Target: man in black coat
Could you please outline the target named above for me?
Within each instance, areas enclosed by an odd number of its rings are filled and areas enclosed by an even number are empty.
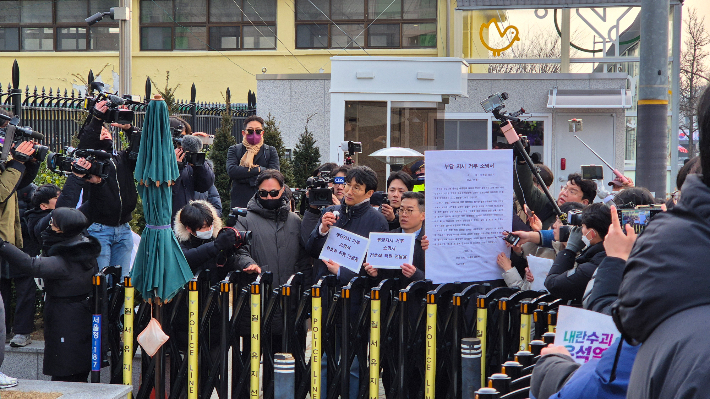
[[[262,170],[271,169],[280,170],[280,164],[278,154],[275,148],[263,143],[264,123],[263,118],[256,116],[249,116],[244,123],[244,130],[242,131],[243,141],[229,148],[227,158],[227,172],[232,182],[230,207],[245,207],[256,192],[256,180]]]
[[[636,241],[627,262],[617,302],[611,310],[619,331],[631,340],[642,342],[632,370],[627,399],[682,398],[706,398],[710,389],[710,364],[707,360],[710,355],[710,279],[708,250],[710,242],[710,91],[706,89],[699,102],[700,154],[702,175],[688,175],[682,186],[682,197],[672,210],[656,215]]]
[[[202,146],[202,142],[197,136],[182,136],[182,143],[181,147],[175,149],[175,152],[180,174],[174,185],[171,186],[172,192],[172,207],[173,213],[172,218],[184,206],[191,201],[197,199],[197,193],[207,192],[213,186],[215,179],[211,161],[206,160],[203,165],[196,165],[185,162],[185,153],[200,153]]]
[[[611,222],[611,212],[604,204],[596,203],[585,208],[582,213],[582,226],[577,226],[572,229],[565,249],[558,253],[545,281],[545,286],[552,295],[567,300],[571,300],[580,304],[584,296],[587,285],[591,280],[595,270],[606,256],[603,243]]]

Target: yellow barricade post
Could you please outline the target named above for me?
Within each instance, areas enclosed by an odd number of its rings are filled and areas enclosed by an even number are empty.
[[[251,343],[250,366],[250,399],[259,399],[259,393],[260,389],[259,382],[259,373],[261,353],[260,343],[261,327],[261,300],[260,285],[255,283],[251,285]]]
[[[426,326],[426,352],[425,385],[425,399],[435,399],[436,377],[436,352],[437,336],[436,332],[437,320],[437,307],[435,301],[435,295],[431,294],[427,294],[427,300],[426,311],[427,315]]]
[[[527,350],[530,340],[531,336],[532,312],[532,306],[529,300],[524,300],[520,302],[520,312],[521,316],[520,327],[520,335],[519,350],[522,351]]]
[[[371,318],[370,341],[370,362],[369,369],[370,373],[369,388],[369,399],[378,399],[379,395],[379,374],[380,368],[379,364],[380,350],[380,339],[381,329],[380,331],[381,310],[380,291],[374,288],[371,292],[371,297],[370,301],[371,305]]]
[[[199,379],[198,368],[199,352],[198,354],[199,342],[199,296],[197,279],[193,279],[188,284],[188,307],[189,317],[188,322],[189,326],[188,335],[188,385],[187,389],[188,399],[198,399],[198,385]]]
[[[132,367],[133,363],[133,347],[134,333],[133,329],[134,325],[134,288],[131,284],[130,276],[124,277],[124,320],[123,343],[123,385],[132,385],[132,377],[133,371]],[[132,392],[128,392],[127,399],[132,399]]]
[[[311,399],[321,399],[321,369],[322,345],[322,318],[323,310],[322,305],[321,288],[317,287],[313,287],[311,292],[312,298],[312,343],[311,366]]]

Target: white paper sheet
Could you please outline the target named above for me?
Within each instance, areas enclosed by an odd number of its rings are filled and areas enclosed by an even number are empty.
[[[318,259],[325,260],[332,260],[340,265],[349,269],[356,273],[360,270],[369,242],[368,238],[363,237],[337,227],[331,227],[329,231],[328,236]]]
[[[513,179],[513,150],[474,150],[468,151],[425,151],[426,173],[426,198],[427,234],[430,244],[426,254],[426,278],[437,284],[460,281],[465,282],[501,279],[501,272],[496,262],[497,255],[502,252],[509,253],[502,236],[503,230],[510,230],[512,225]]]
[[[403,263],[412,264],[412,260],[415,242],[415,238],[414,234],[398,233],[370,233],[369,239],[370,241],[367,256],[367,262],[374,267],[380,269],[399,269]]]
[[[528,255],[527,258],[528,266],[535,280],[531,284],[530,289],[538,291],[541,290],[546,290],[544,283],[546,278],[553,263],[552,259],[537,257],[532,255]]]

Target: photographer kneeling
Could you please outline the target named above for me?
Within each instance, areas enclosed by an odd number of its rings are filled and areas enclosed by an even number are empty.
[[[608,207],[600,203],[595,203],[584,209],[581,215],[581,226],[576,226],[571,230],[565,249],[558,253],[545,281],[545,286],[551,294],[565,300],[571,300],[577,303],[581,303],[588,283],[597,268],[606,255],[603,242],[611,223],[611,213]]]
[[[97,239],[86,234],[85,229],[89,224],[87,219],[79,210],[71,208],[58,208],[53,211],[50,223],[42,233],[43,242],[42,255],[34,259],[6,241],[0,241],[0,256],[10,264],[10,268],[31,276],[43,279],[46,295],[46,302],[44,307],[45,343],[43,374],[52,376],[52,381],[86,382],[91,366],[91,310],[92,276],[98,272],[97,257],[101,251],[101,246]]]

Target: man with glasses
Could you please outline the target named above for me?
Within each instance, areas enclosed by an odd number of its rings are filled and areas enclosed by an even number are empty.
[[[310,258],[304,249],[300,236],[301,220],[298,215],[290,210],[290,203],[288,195],[284,194],[285,187],[283,176],[280,171],[268,169],[258,175],[256,182],[258,190],[248,203],[246,217],[239,217],[235,229],[243,231],[252,231],[252,239],[250,243],[241,247],[238,252],[237,266],[243,270],[258,265],[262,271],[269,271],[273,273],[273,286],[280,286],[286,283],[291,275],[310,267]],[[282,315],[279,311],[272,323],[273,343],[273,350],[280,351],[282,330]]]
[[[279,158],[275,148],[263,143],[264,122],[262,118],[254,115],[249,117],[245,121],[242,133],[243,141],[229,148],[227,158],[227,173],[232,182],[230,207],[245,207],[254,195],[257,189],[257,178],[262,171],[266,169],[280,170]]]
[[[387,197],[389,204],[385,203],[380,206],[380,210],[388,221],[390,231],[400,227],[399,214],[399,210],[401,205],[402,197],[405,192],[412,191],[414,185],[414,181],[410,176],[410,175],[402,171],[396,171],[391,173],[387,180]]]

